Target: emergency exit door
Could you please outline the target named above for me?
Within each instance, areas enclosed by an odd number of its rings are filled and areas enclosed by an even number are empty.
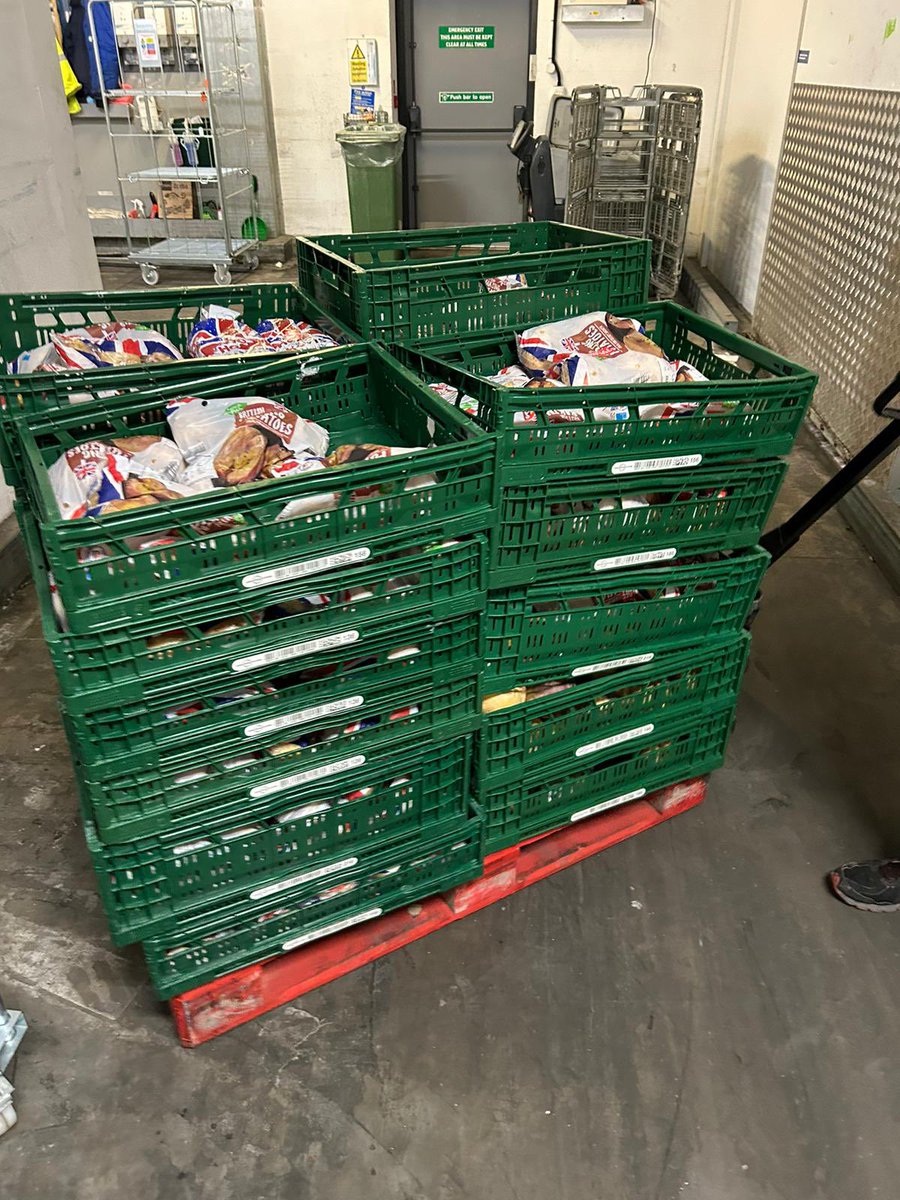
[[[407,149],[404,159],[404,225],[411,227],[501,223],[523,219],[523,207],[517,184],[516,161],[506,145],[517,122],[532,113],[534,85],[529,82],[529,61],[534,42],[534,5],[531,0],[397,0],[398,99],[399,119],[408,128]]]

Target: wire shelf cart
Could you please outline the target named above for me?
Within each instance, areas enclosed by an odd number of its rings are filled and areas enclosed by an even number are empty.
[[[242,47],[237,34],[234,5],[230,0],[155,0],[151,5],[130,0],[113,0],[120,84],[101,93],[116,169],[129,258],[139,265],[145,284],[156,284],[161,266],[212,266],[216,284],[227,284],[236,261],[251,269],[257,264],[258,225],[244,89],[249,62],[242,59]],[[88,13],[96,55],[100,54],[93,9],[100,0],[89,0]],[[126,106],[129,120],[112,119],[121,115],[122,106]]]
[[[645,84],[626,97],[615,87],[595,84],[574,88],[571,97],[554,100],[553,145],[568,150],[565,222],[632,237],[649,237],[652,243],[651,295],[667,300],[675,295],[680,279],[699,139],[703,96],[699,88]]]

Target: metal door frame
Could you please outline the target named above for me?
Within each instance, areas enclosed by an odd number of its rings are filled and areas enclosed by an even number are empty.
[[[397,99],[398,121],[407,128],[406,150],[402,160],[402,223],[404,228],[411,229],[418,228],[418,197],[417,164],[418,137],[421,132],[410,119],[410,107],[415,94],[415,37],[413,13],[414,0],[394,0],[394,24],[396,56]],[[535,73],[537,33],[537,14],[538,0],[528,0],[528,56],[524,65],[526,75],[525,120],[534,120]],[[513,132],[512,123],[509,132]]]

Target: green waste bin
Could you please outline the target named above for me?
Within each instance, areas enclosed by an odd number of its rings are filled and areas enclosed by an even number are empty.
[[[335,135],[342,149],[347,174],[352,232],[369,232],[399,229],[400,162],[403,152],[406,128],[398,124],[386,123],[345,128]]]

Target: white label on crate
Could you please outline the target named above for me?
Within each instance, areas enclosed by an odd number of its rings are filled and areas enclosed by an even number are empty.
[[[359,914],[345,918],[330,925],[301,935],[284,943],[282,949],[287,951],[358,924],[380,916],[383,910],[376,907]]]
[[[250,791],[251,798],[256,799],[275,794],[299,785],[338,774],[364,765],[366,761],[365,755],[356,755],[349,758],[294,774],[259,785]]]
[[[608,571],[643,564],[665,561],[677,556],[677,547],[670,547],[656,550],[620,555],[596,560],[593,566],[594,571]]]
[[[258,899],[279,893],[304,883],[319,879],[356,865],[359,861],[357,857],[349,857],[338,862],[312,870],[283,881],[250,892],[250,899]]]
[[[232,669],[236,672],[243,672],[262,666],[279,663],[310,654],[354,643],[360,639],[359,630],[349,630],[344,632],[294,644],[290,646],[237,659],[232,662]]]
[[[372,552],[370,547],[358,547],[346,551],[320,557],[265,571],[252,573],[243,577],[242,584],[246,589],[254,589],[289,580],[304,577],[367,560]]]
[[[646,788],[641,788],[589,807],[572,814],[570,821],[575,822],[586,818],[605,810],[643,797],[646,793]]]
[[[655,656],[652,652],[613,659],[598,663],[577,667],[572,670],[571,675],[575,677],[613,670],[629,666],[643,664],[652,661]]]
[[[364,704],[364,698],[361,694],[340,700],[310,707],[275,718],[250,724],[244,728],[244,735],[249,738],[295,726],[357,708]]]
[[[586,744],[578,748],[575,752],[575,757],[581,757],[652,733],[655,727],[653,723],[650,723]]]
[[[194,853],[202,849],[211,847],[213,844],[209,839],[198,839],[200,840],[174,847],[172,853],[178,857]]]
[[[702,461],[702,454],[689,454],[677,456],[662,457],[640,460],[632,460],[615,462],[611,468],[611,474],[616,475],[626,475],[674,469],[680,469],[698,466]]]

